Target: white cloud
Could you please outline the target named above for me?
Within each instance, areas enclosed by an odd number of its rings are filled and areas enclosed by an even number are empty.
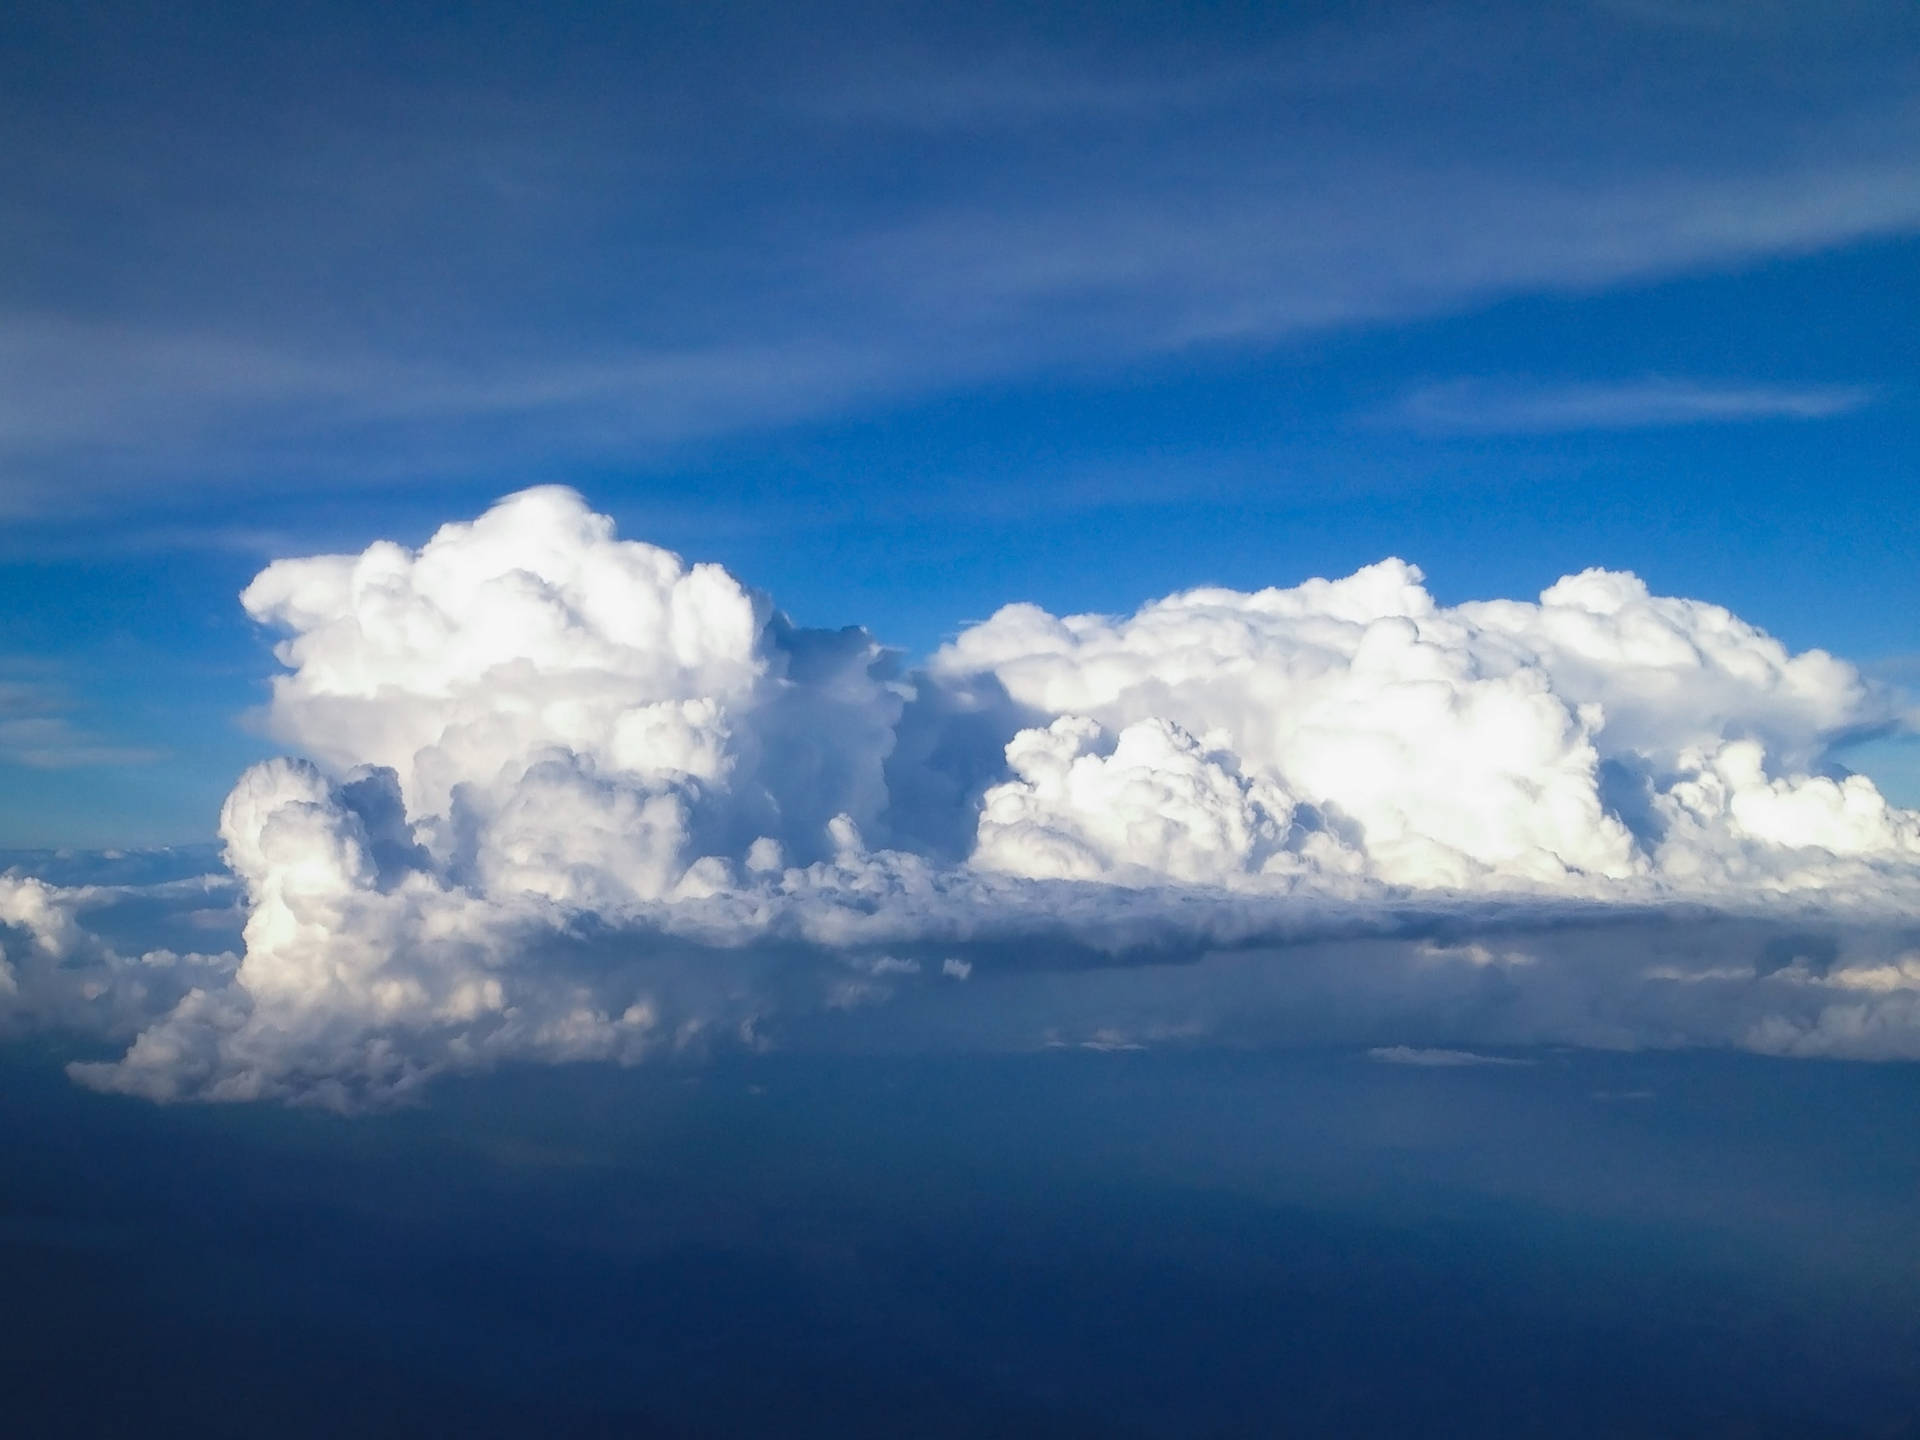
[[[1298,851],[1317,839],[1339,855],[1339,842],[1315,833],[1290,845],[1295,805],[1273,780],[1241,778],[1231,753],[1210,753],[1193,737],[1165,719],[1151,718],[1128,724],[1109,745],[1099,724],[1083,716],[1066,716],[1045,727],[1022,730],[1006,748],[1014,778],[985,792],[973,862],[978,867],[1038,878],[1218,883],[1249,874],[1287,874],[1305,866]]]
[[[122,1061],[76,1067],[88,1083],[163,1098],[299,1098],[351,1106],[406,1092],[434,1074],[515,1058],[620,1060],[713,1043],[762,1044],[781,1017],[831,1013],[849,1026],[941,995],[958,1007],[993,1005],[1006,971],[1083,975],[1060,989],[1100,1003],[1053,1026],[1059,1034],[1185,1043],[1246,1018],[1186,991],[1206,955],[1267,953],[1263,982],[1293,997],[1250,1007],[1285,1028],[1322,1007],[1364,1043],[1419,1034],[1422,1052],[1482,1044],[1719,1043],[1790,1053],[1920,1054],[1920,981],[1895,936],[1920,892],[1920,815],[1889,805],[1866,779],[1820,772],[1828,741],[1885,719],[1886,699],[1842,660],[1787,649],[1718,606],[1653,596],[1632,576],[1589,570],[1528,601],[1439,606],[1399,560],[1289,589],[1188,591],[1116,618],[1011,607],[967,630],[907,681],[865,632],[804,632],[728,574],[616,536],[572,491],[529,490],[422,546],[274,563],[244,593],[249,612],[286,633],[268,723],[312,759],[270,761],[242,775],[223,811],[220,836],[247,901],[243,956],[121,955],[74,918],[112,895],[13,876],[0,889],[11,1015],[136,1036]],[[1701,945],[1625,962],[1614,936],[1677,903],[1732,917]],[[1778,937],[1845,923],[1868,937],[1768,960]],[[1099,1013],[1112,965],[1152,973],[1123,1015]],[[1287,960],[1330,945],[1348,958],[1321,966]],[[924,835],[962,837],[953,857]]]
[[[1889,807],[1864,776],[1835,781],[1810,772],[1833,737],[1884,717],[1886,704],[1852,667],[1817,650],[1797,655],[1716,605],[1652,596],[1634,576],[1593,570],[1559,581],[1535,604],[1505,601],[1438,607],[1412,566],[1388,560],[1346,578],[1254,593],[1201,589],[1154,602],[1129,617],[1057,616],[1015,605],[962,634],[932,660],[933,675],[953,683],[988,675],[1031,712],[1067,717],[1017,735],[1007,753],[1016,778],[988,793],[975,863],[1032,876],[1239,882],[1253,875],[1354,876],[1425,889],[1548,886],[1594,895],[1750,885],[1817,888],[1864,876],[1842,862],[1894,865],[1912,879],[1915,815]],[[1109,757],[1094,749],[1109,728],[1121,737]]]
[[[474,523],[444,526],[417,554],[386,543],[358,555],[282,561],[266,568],[241,597],[253,618],[289,631],[269,713],[273,732],[341,773],[359,764],[390,769],[435,861],[490,893],[525,893],[591,909],[668,896],[698,855],[766,869],[776,854],[811,860],[833,852],[828,826],[839,815],[870,825],[886,799],[881,773],[902,696],[881,677],[887,657],[864,633],[794,632],[767,602],[715,565],[687,565],[668,551],[615,538],[611,521],[590,512],[573,492],[553,487],[516,494]]]
[[[125,1042],[158,1014],[164,1014],[193,985],[226,986],[238,960],[231,954],[178,953],[161,947],[126,956],[80,919],[84,911],[110,905],[130,892],[106,886],[61,886],[12,869],[0,873],[0,1035],[31,1027]],[[206,887],[191,883],[147,887],[148,893],[175,907],[205,902]]]

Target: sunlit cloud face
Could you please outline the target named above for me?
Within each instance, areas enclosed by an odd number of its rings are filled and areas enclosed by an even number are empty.
[[[1717,605],[1654,595],[1633,575],[1593,570],[1562,579],[1537,600],[1437,604],[1405,561],[1263,591],[1192,590],[1114,617],[1007,606],[909,673],[863,630],[805,631],[723,569],[621,537],[572,490],[521,492],[422,545],[274,562],[241,597],[250,615],[283,635],[267,725],[303,756],[254,766],[226,800],[220,834],[246,917],[237,950],[117,949],[82,921],[124,891],[7,878],[5,1002],[14,1019],[130,1037],[124,1059],[75,1067],[88,1083],[165,1098],[298,1098],[349,1106],[403,1094],[435,1073],[517,1059],[628,1061],[717,1044],[759,1046],[810,1014],[924,1015],[942,1004],[993,1043],[1197,1043],[1263,1014],[1278,1033],[1338,1032],[1395,1063],[1434,1064],[1477,1043],[1734,1044],[1784,1053],[1890,1055],[1920,1052],[1911,905],[1920,893],[1920,817],[1825,760],[1834,742],[1897,719],[1893,700],[1842,659],[1788,648]],[[1193,976],[1224,973],[1260,1000],[1237,1011],[1192,991]],[[1039,1007],[1017,976],[1069,976]],[[208,889],[171,885],[169,903],[206,910]]]

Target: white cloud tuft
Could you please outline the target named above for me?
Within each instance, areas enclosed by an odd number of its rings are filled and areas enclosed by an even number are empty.
[[[1164,880],[1225,884],[1247,875],[1294,873],[1305,863],[1289,844],[1295,806],[1290,796],[1270,779],[1243,779],[1230,752],[1211,751],[1174,723],[1154,717],[1128,725],[1109,743],[1098,722],[1068,715],[1043,728],[1023,729],[1005,749],[1014,778],[985,792],[973,863],[980,867],[1038,878],[1111,879],[1147,885]]]

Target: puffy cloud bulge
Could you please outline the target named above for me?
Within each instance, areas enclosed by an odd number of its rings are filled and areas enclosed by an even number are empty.
[[[274,732],[339,777],[363,767],[391,772],[405,816],[394,815],[393,843],[424,846],[435,872],[481,894],[523,894],[598,909],[708,890],[735,880],[728,858],[771,869],[791,852],[811,859],[832,848],[828,822],[871,823],[887,801],[882,769],[907,688],[887,681],[888,657],[864,632],[800,631],[722,569],[614,536],[613,525],[566,489],[544,488],[511,497],[473,523],[446,526],[417,553],[379,543],[362,554],[280,562],[266,569],[241,596],[254,619],[291,633],[277,653],[290,672],[275,681],[269,717]],[[222,832],[248,875],[254,818],[229,815]]]
[[[1032,606],[1011,605],[944,648],[932,661],[936,679],[991,675],[1015,701],[1055,720],[1017,736],[1007,753],[1015,778],[987,793],[974,863],[1030,875],[1226,882],[1340,875],[1423,889],[1574,888],[1586,893],[1816,889],[1910,878],[1920,851],[1920,816],[1890,807],[1867,778],[1815,773],[1832,740],[1892,715],[1852,667],[1818,650],[1798,655],[1717,605],[1653,596],[1633,575],[1594,570],[1560,580],[1534,604],[1500,601],[1439,607],[1414,566],[1388,559],[1346,578],[1251,594],[1206,588],[1152,602],[1130,617],[1053,616]]]
[[[1561,580],[1534,602],[1435,603],[1414,566],[1389,559],[1348,577],[1250,593],[1204,588],[1151,602],[1130,616],[1056,616],[1020,603],[967,630],[911,674],[864,631],[806,631],[724,570],[625,539],[569,489],[523,491],[422,545],[274,562],[242,594],[247,613],[282,636],[267,723],[301,759],[272,760],[240,777],[220,820],[227,862],[246,895],[242,953],[173,967],[195,981],[152,988],[123,1059],[75,1068],[90,1083],[166,1098],[295,1096],[345,1104],[401,1092],[430,1074],[508,1057],[632,1059],[717,1036],[757,1044],[769,1013],[884,999],[901,983],[957,990],[974,962],[955,955],[1206,951],[1355,926],[1391,929],[1408,907],[1462,918],[1671,904],[1897,918],[1920,896],[1920,814],[1891,807],[1866,778],[1822,767],[1829,745],[1896,713],[1851,665],[1818,651],[1797,654],[1717,605],[1651,595],[1635,576],[1593,570]],[[1880,943],[1856,985],[1800,987],[1876,1008],[1862,1053],[1906,1053],[1920,963]],[[14,950],[76,945],[78,897],[14,877],[0,919]],[[1846,1031],[1825,1009],[1755,1016],[1735,1028],[1691,1022],[1674,1035],[1793,1050]],[[110,967],[136,975],[165,962],[112,957]]]

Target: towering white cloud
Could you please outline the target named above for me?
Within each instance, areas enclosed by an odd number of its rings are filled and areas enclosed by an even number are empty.
[[[361,554],[276,562],[241,597],[253,618],[292,633],[277,652],[291,672],[276,680],[270,716],[275,733],[339,774],[361,764],[392,770],[416,837],[438,866],[485,893],[528,893],[592,909],[667,896],[701,855],[738,859],[761,837],[807,859],[831,851],[826,824],[840,813],[870,823],[886,802],[881,773],[901,695],[880,677],[884,655],[865,635],[797,632],[723,569],[615,537],[612,523],[568,490],[550,486],[511,496],[473,523],[447,525],[416,553],[382,542]]]
[[[1819,651],[1798,655],[1718,606],[1652,596],[1634,576],[1593,570],[1559,581],[1538,601],[1437,606],[1414,567],[1390,559],[1342,580],[1248,593],[1206,588],[1155,601],[1129,617],[1053,616],[1026,604],[1007,607],[936,654],[930,671],[950,683],[991,675],[1019,705],[1060,719],[1017,736],[1007,752],[1016,778],[988,794],[977,861],[1033,875],[1116,876],[1146,867],[1178,880],[1229,883],[1254,873],[1363,873],[1394,886],[1477,889],[1546,886],[1595,894],[1747,884],[1812,888],[1858,877],[1832,860],[1910,862],[1913,817],[1890,809],[1866,779],[1809,774],[1831,739],[1888,715],[1851,666]],[[1141,726],[1207,736],[1239,781],[1192,788],[1193,747],[1131,745],[1125,762],[1077,753],[1066,770],[1036,762],[1104,731],[1144,736]],[[1254,844],[1209,844],[1207,834],[1241,833],[1253,792],[1285,838]],[[1184,827],[1186,844],[1109,848],[1095,864],[1084,834],[1144,835]],[[1186,804],[1170,807],[1155,787],[1182,786]],[[1118,765],[1130,778],[1125,786],[1093,782]],[[1302,864],[1274,865],[1274,854],[1298,852]],[[1212,860],[1197,870],[1195,846]]]
[[[1382,936],[1397,957],[1313,982],[1400,1028],[1358,1037],[1377,1044],[1514,1041],[1733,1043],[1796,1053],[1920,1053],[1920,972],[1884,934],[1846,963],[1766,963],[1751,926],[1679,980],[1588,954],[1573,971],[1542,947],[1420,949],[1421,937],[1600,926],[1676,899],[1724,911],[1895,927],[1920,896],[1920,815],[1890,806],[1866,778],[1821,771],[1829,743],[1892,715],[1851,666],[1818,651],[1797,655],[1718,606],[1653,596],[1635,577],[1593,570],[1558,582],[1537,601],[1437,605],[1414,567],[1396,560],[1287,589],[1187,591],[1115,618],[1008,606],[904,678],[865,631],[803,631],[723,570],[625,540],[569,490],[525,491],[424,544],[272,564],[242,596],[249,614],[283,633],[269,723],[304,759],[270,761],[241,777],[221,816],[226,862],[246,894],[243,956],[125,959],[95,944],[100,983],[142,1027],[122,1061],[77,1069],[89,1083],[159,1097],[305,1097],[352,1105],[502,1057],[631,1059],[723,1035],[752,1044],[781,1010],[860,1010],[896,991],[990,995],[996,965],[1116,964],[1345,934]],[[0,1013],[61,991],[66,956],[93,944],[74,916],[98,898],[16,877],[0,881]],[[1498,975],[1507,1030],[1409,1033],[1404,1019],[1438,994],[1441,1014],[1471,1016]]]

